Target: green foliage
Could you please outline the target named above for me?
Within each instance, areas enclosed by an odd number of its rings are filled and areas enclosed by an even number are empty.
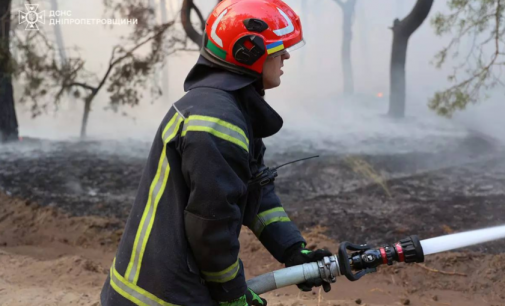
[[[36,117],[43,113],[47,108],[50,102],[56,102],[56,107],[62,95],[53,89],[57,88],[63,88],[68,89],[65,85],[74,80],[78,76],[74,72],[82,66],[82,61],[78,59],[71,59],[64,64],[60,65],[56,63],[56,56],[54,48],[50,48],[50,44],[40,32],[29,31],[21,35],[17,35],[12,39],[11,46],[16,52],[17,57],[12,57],[13,77],[22,86],[23,90],[21,93],[20,102],[24,103],[31,101],[32,117]]]
[[[430,99],[429,107],[442,116],[450,117],[457,111],[463,110],[471,103],[476,103],[486,98],[484,91],[491,89],[498,85],[505,86],[500,77],[501,70],[505,64],[505,22],[504,18],[505,6],[505,0],[449,0],[447,4],[451,11],[449,14],[438,13],[431,21],[437,35],[455,35],[450,44],[435,55],[435,64],[438,69],[446,62],[448,54],[452,52],[452,58],[459,58],[459,46],[461,39],[473,36],[473,44],[470,51],[459,65],[454,68],[454,72],[448,76],[448,81],[453,85],[449,88],[438,92]],[[483,35],[485,39],[478,41]]]
[[[141,93],[145,89],[150,87],[155,99],[161,95],[161,89],[152,81],[156,68],[162,65],[166,57],[177,51],[186,49],[185,38],[183,34],[174,30],[173,21],[160,25],[153,22],[154,18],[152,9],[146,7],[145,1],[139,0],[104,0],[106,11],[110,18],[137,19],[138,23],[132,26],[131,31],[127,37],[121,37],[121,42],[114,47],[109,61],[109,66],[101,75],[85,70],[86,60],[80,56],[77,48],[65,52],[69,55],[65,61],[59,58],[59,52],[54,42],[49,40],[42,29],[38,31],[26,31],[14,21],[13,35],[11,39],[11,48],[15,51],[16,57],[12,59],[12,68],[13,76],[23,89],[20,98],[20,103],[31,103],[32,117],[40,116],[50,105],[54,105],[57,109],[63,98],[78,99],[84,102],[92,102],[101,89],[105,87],[109,97],[111,109],[117,111],[119,106],[126,105],[134,106],[139,104],[143,97]]]

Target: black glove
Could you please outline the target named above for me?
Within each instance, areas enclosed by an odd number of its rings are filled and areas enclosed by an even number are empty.
[[[219,306],[267,306],[267,301],[255,293],[252,289],[248,289],[246,293],[241,297],[235,300],[227,302],[219,302]]]
[[[333,254],[327,250],[320,249],[313,251],[306,249],[303,243],[301,245],[295,246],[289,251],[284,264],[288,267],[305,264],[306,263],[316,262],[328,256],[332,256]],[[311,291],[313,287],[318,287],[322,285],[325,292],[329,292],[331,290],[331,286],[329,282],[325,282],[319,278],[317,279],[313,279],[297,285],[300,290],[305,291]]]

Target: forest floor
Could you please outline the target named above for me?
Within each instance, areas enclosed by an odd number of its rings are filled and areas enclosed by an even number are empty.
[[[69,305],[98,306],[98,296],[111,263],[135,194],[150,144],[121,142],[104,144],[98,141],[79,142],[26,139],[21,143],[0,148],[0,305],[12,306],[33,305]],[[501,224],[505,224],[505,163],[503,149],[479,137],[466,137],[449,149],[430,153],[409,152],[398,154],[324,154],[318,159],[305,161],[279,169],[277,190],[289,214],[302,230],[310,247],[324,247],[336,252],[339,241],[374,244],[391,243],[411,234],[418,234],[422,239],[449,233]],[[330,293],[319,292],[300,293],[296,287],[281,289],[265,295],[271,305],[283,306],[352,305],[505,305],[505,241],[497,241],[454,252],[428,256],[424,265],[397,265],[385,267],[355,283],[340,277]],[[244,229],[241,236],[241,256],[246,266],[246,276],[250,278],[283,267],[268,254],[248,229]],[[303,155],[299,153],[277,152],[268,156],[270,164],[277,165]]]

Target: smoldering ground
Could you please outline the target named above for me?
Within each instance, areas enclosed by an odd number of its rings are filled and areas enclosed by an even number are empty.
[[[437,90],[447,85],[446,78],[452,66],[438,70],[430,63],[435,53],[447,44],[447,39],[434,36],[432,27],[426,22],[413,36],[410,42],[407,63],[407,117],[393,120],[385,116],[388,106],[388,68],[391,44],[390,27],[394,18],[407,14],[414,1],[402,1],[402,7],[395,6],[396,1],[358,2],[354,33],[352,60],[355,68],[356,94],[352,97],[341,96],[342,82],[339,55],[341,36],[341,13],[333,1],[320,1],[311,5],[310,10],[301,11],[302,2],[289,1],[306,22],[305,28],[307,45],[294,53],[286,64],[282,87],[267,93],[266,99],[284,117],[284,128],[280,133],[266,140],[268,162],[273,165],[316,154],[322,157],[279,169],[277,189],[294,221],[302,227],[326,226],[331,237],[359,242],[380,242],[413,233],[428,236],[505,222],[500,204],[505,197],[502,146],[505,124],[502,116],[505,106],[501,103],[503,95],[499,90],[489,91],[490,98],[449,119],[439,117],[427,108],[427,100]],[[172,103],[184,94],[182,86],[187,73],[196,60],[197,53],[187,53],[168,58],[167,67],[170,81],[164,97],[150,104],[147,99],[137,107],[121,109],[119,113],[103,110],[109,102],[104,92],[98,96],[90,117],[87,141],[77,140],[83,104],[69,97],[58,111],[52,110],[36,120],[31,119],[28,105],[19,106],[20,131],[24,139],[21,143],[0,147],[0,186],[5,192],[47,205],[61,207],[71,214],[113,216],[125,219],[129,213],[156,128]],[[118,32],[73,26],[62,29],[69,45],[78,44],[94,70],[99,72],[105,69],[109,49],[117,39]],[[101,15],[101,2],[97,0],[84,7],[68,1],[62,9],[72,10],[74,17],[89,17]],[[481,250],[502,251],[504,245],[497,243]],[[447,10],[443,2],[436,2],[431,12]],[[201,2],[201,10],[210,10],[210,4]]]
[[[373,245],[392,242],[414,233],[423,238],[505,223],[505,167],[503,143],[505,130],[503,90],[488,91],[489,99],[469,107],[451,119],[441,118],[428,109],[427,102],[434,92],[447,86],[447,78],[454,62],[438,70],[429,61],[449,40],[436,36],[427,21],[410,39],[407,61],[407,111],[405,119],[387,118],[392,20],[407,15],[415,0],[357,0],[352,47],[355,93],[351,98],[342,95],[341,59],[341,11],[333,1],[287,0],[300,14],[305,27],[307,45],[294,53],[285,66],[282,86],[267,93],[266,100],[284,117],[284,126],[280,133],[266,140],[268,165],[273,166],[316,154],[321,157],[282,167],[276,180],[276,189],[291,219],[306,233],[310,247],[330,247],[334,252],[342,240]],[[87,305],[95,305],[106,271],[94,266],[101,262],[105,268],[110,264],[132,205],[156,129],[172,103],[184,94],[182,84],[187,73],[196,60],[197,53],[184,53],[171,56],[166,64],[169,83],[162,98],[153,102],[148,97],[135,108],[122,107],[117,114],[107,109],[109,96],[102,91],[93,103],[86,140],[78,139],[83,103],[69,96],[58,107],[35,119],[31,118],[30,105],[17,105],[22,142],[0,146],[0,194],[1,203],[0,226],[5,230],[0,242],[3,280],[7,289],[0,292],[0,300],[17,305],[32,305],[33,300],[66,304],[70,301],[79,301]],[[358,285],[340,280],[327,299],[347,299],[341,305],[353,305],[361,299],[369,305],[390,305],[402,301],[431,303],[477,304],[487,300],[503,302],[503,254],[495,256],[483,253],[504,253],[505,241],[496,241],[471,248],[481,253],[453,253],[430,256],[427,260],[428,270],[415,266],[396,266],[366,278]],[[112,45],[127,28],[109,30],[74,25],[61,27],[66,46],[78,45],[88,64],[87,69],[100,74],[106,70]],[[279,268],[250,232],[243,230],[241,237],[242,255],[250,277]],[[99,18],[103,9],[101,0],[60,2],[60,10],[71,10],[73,18]],[[312,292],[302,296],[295,289],[266,296],[275,305],[301,305],[300,298],[308,305],[316,305]],[[203,12],[209,12],[212,1],[195,0]],[[436,12],[446,10],[444,1],[436,1],[429,18]],[[469,276],[454,276],[452,270]],[[167,1],[174,8],[177,1]]]

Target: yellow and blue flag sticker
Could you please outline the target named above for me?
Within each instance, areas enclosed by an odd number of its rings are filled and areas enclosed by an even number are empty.
[[[272,54],[279,51],[284,50],[284,48],[283,41],[279,41],[269,44],[266,46],[268,55]]]

